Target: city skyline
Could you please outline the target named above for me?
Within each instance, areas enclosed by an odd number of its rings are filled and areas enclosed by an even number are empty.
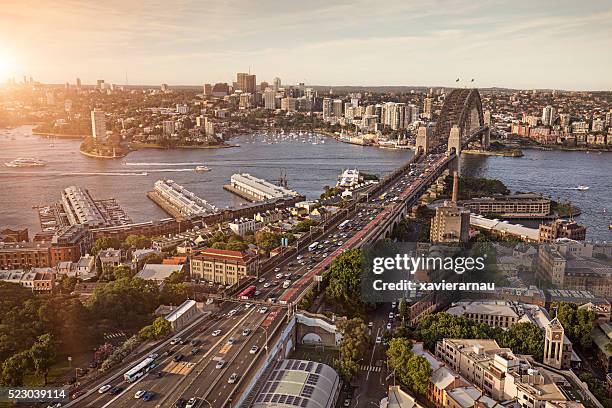
[[[0,26],[0,82],[13,76],[19,81],[24,74],[45,83],[74,82],[77,76],[87,85],[104,78],[109,83],[140,85],[200,85],[206,82],[232,82],[237,71],[256,73],[258,82],[278,76],[286,83],[304,83],[323,86],[453,86],[457,77],[462,78],[461,86],[474,77],[474,86],[528,89],[605,90],[612,88],[612,82],[606,70],[612,61],[612,54],[604,52],[611,47],[612,7],[602,0],[584,4],[546,1],[535,4],[498,1],[477,5],[461,0],[422,3],[390,2],[376,9],[354,2],[311,2],[306,10],[299,2],[281,3],[272,1],[253,3],[237,1],[222,4],[185,2],[171,8],[161,3],[109,2],[65,1],[36,5],[36,13],[32,13],[33,2],[5,4]]]

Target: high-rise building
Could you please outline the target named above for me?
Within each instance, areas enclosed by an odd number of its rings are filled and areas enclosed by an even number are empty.
[[[236,81],[238,89],[244,92],[249,93],[256,93],[256,75],[247,73],[237,73],[237,79]]]
[[[542,116],[542,121],[543,125],[548,126],[552,126],[554,123],[556,119],[556,112],[555,108],[549,105],[544,108],[543,107]]]
[[[268,88],[264,90],[264,103],[265,109],[269,109],[272,110],[276,109],[276,93],[273,89]]]
[[[428,97],[424,99],[424,106],[423,111],[424,117],[428,119],[432,119],[433,115],[433,98],[429,97]]]
[[[184,104],[176,104],[176,112],[180,114],[187,114],[189,110],[189,109],[188,105]]]
[[[407,113],[407,122],[412,123],[418,120],[419,116],[419,107],[415,105],[412,104],[408,106],[408,111],[410,112],[409,116]]]
[[[243,109],[247,109],[252,107],[253,103],[253,94],[246,92],[248,93],[244,93],[240,94],[239,101],[239,107]]]
[[[81,89],[81,80],[80,78],[76,78],[76,85],[77,89]]]
[[[160,90],[164,93],[168,91],[168,85],[164,83],[162,85],[161,83]]]
[[[212,89],[213,89],[211,84],[208,83],[203,86],[203,91],[205,96],[209,96],[212,95]]]
[[[262,81],[260,84],[260,92],[262,93],[269,87],[269,83],[265,81]]]
[[[296,111],[297,101],[296,103],[296,98],[290,97],[286,97],[281,100],[281,109],[288,112],[292,112]]]
[[[389,127],[394,130],[401,129],[405,127],[406,117],[406,105],[403,103],[388,102],[382,105],[381,116],[381,123],[384,125]]]
[[[337,118],[341,118],[343,114],[343,103],[341,99],[334,99],[332,103],[332,105],[333,115]]]
[[[332,105],[332,101],[331,98],[323,98],[322,107],[323,105],[323,120],[325,121],[329,121],[329,120],[333,115]]]
[[[92,131],[92,137],[94,141],[101,140],[105,139],[106,133],[105,114],[102,110],[95,109],[91,111]]]
[[[281,87],[281,79],[279,77],[275,77],[273,80],[273,90],[278,91]]]
[[[97,89],[101,91],[103,91],[105,88],[105,81],[103,79],[99,79],[98,81],[97,79]]]

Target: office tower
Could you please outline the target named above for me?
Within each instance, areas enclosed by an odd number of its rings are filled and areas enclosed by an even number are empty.
[[[81,89],[81,80],[80,78],[76,78],[76,85],[77,89]]]
[[[244,92],[251,93],[256,93],[256,75],[247,73],[237,73],[237,77],[236,84],[238,89]]]
[[[262,92],[263,93],[266,89],[267,88],[269,87],[269,83],[265,81],[262,81],[260,84],[260,92]]]
[[[357,107],[359,106],[359,102],[360,98],[358,97],[351,97],[351,104],[353,107]]]
[[[247,109],[252,107],[253,103],[253,94],[249,93],[241,93],[239,99],[239,107],[243,109]]]
[[[187,104],[176,104],[176,112],[180,114],[187,114],[189,109]]]
[[[423,109],[424,117],[428,119],[432,119],[433,115],[433,98],[429,97],[426,97],[424,101],[424,107]]]
[[[343,103],[341,99],[334,99],[332,104],[332,108],[333,114],[336,118],[338,118],[342,117],[343,113]]]
[[[207,83],[208,84],[204,84],[203,88],[203,92],[205,96],[211,96],[213,88],[211,84]]]
[[[162,84],[161,84],[160,88],[163,93],[164,91],[164,93],[168,91],[168,85],[164,83]]]
[[[101,91],[103,91],[105,87],[105,81],[102,79],[98,80],[97,81],[97,89]]]
[[[279,77],[275,77],[273,80],[273,90],[278,91],[281,87],[281,79]]]
[[[275,110],[276,106],[276,93],[273,89],[268,88],[264,90],[264,105],[265,109]]]
[[[323,98],[322,107],[323,105],[323,120],[328,122],[333,115],[332,102],[331,98]]]
[[[102,110],[95,109],[91,111],[92,131],[92,137],[94,141],[105,139],[106,133],[105,114]]]
[[[549,105],[544,108],[543,107],[542,116],[542,121],[543,125],[552,126],[554,123],[556,119],[556,112],[555,108]]]
[[[411,104],[408,107],[408,109],[410,113],[409,115],[407,114],[409,117],[408,122],[411,123],[412,123],[418,120],[419,116],[419,107],[415,105]]]
[[[293,112],[296,111],[297,102],[296,98],[290,97],[286,97],[281,100],[281,110],[289,112]]]
[[[305,97],[311,100],[311,101],[314,100],[315,94],[316,96],[314,89],[312,88],[305,88],[304,93],[304,97]]]

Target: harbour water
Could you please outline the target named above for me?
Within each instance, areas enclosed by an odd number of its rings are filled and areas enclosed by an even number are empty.
[[[241,147],[222,149],[165,150],[145,149],[130,153],[124,160],[99,160],[86,157],[78,153],[79,140],[61,139],[49,139],[31,134],[31,127],[24,126],[0,133],[0,225],[28,227],[32,231],[39,231],[38,217],[32,206],[57,201],[63,188],[74,184],[88,189],[95,198],[115,197],[135,222],[167,217],[165,213],[146,196],[157,179],[172,179],[218,207],[238,206],[245,201],[221,188],[235,172],[247,172],[270,181],[278,180],[282,172],[287,176],[289,187],[312,199],[317,198],[326,185],[334,186],[342,169],[355,168],[382,176],[412,157],[412,151],[382,149],[340,143],[332,139],[313,138],[306,135],[273,139],[250,135],[232,139]],[[612,241],[612,231],[608,228],[612,219],[612,153],[600,153],[525,150],[522,158],[462,155],[462,172],[465,174],[502,180],[512,191],[537,192],[563,202],[569,201],[583,210],[577,222],[588,226],[588,239]],[[48,161],[47,166],[32,168],[10,168],[2,165],[18,157],[34,157]],[[201,173],[193,171],[198,164],[208,166],[212,171]],[[588,191],[576,191],[578,185],[590,186]]]
[[[581,214],[575,219],[578,223],[587,226],[587,239],[612,242],[612,231],[608,228],[612,220],[612,153],[588,153],[576,151],[545,151],[526,149],[522,158],[491,156],[462,155],[462,174],[502,180],[512,192],[538,192],[556,201],[565,203],[569,202],[581,209]],[[585,191],[581,191],[576,188],[581,185],[590,187]],[[525,221],[524,225],[533,226]]]
[[[278,180],[285,173],[289,187],[311,199],[318,198],[325,185],[333,186],[343,169],[354,168],[381,175],[391,171],[412,157],[412,151],[381,149],[352,145],[326,139],[303,135],[296,138],[285,137],[273,139],[250,135],[236,138],[231,141],[241,147],[217,149],[182,149],[170,150],[144,149],[131,153],[123,160],[101,160],[85,157],[78,152],[80,140],[52,139],[31,135],[31,127],[23,126],[0,134],[0,225],[29,227],[31,231],[40,231],[37,214],[32,206],[50,203],[59,200],[62,188],[72,185],[88,188],[94,198],[114,197],[134,221],[145,221],[169,216],[146,196],[158,179],[172,179],[218,207],[237,206],[246,201],[222,189],[235,172],[247,172],[270,181]],[[35,157],[47,161],[46,167],[14,168],[5,167],[4,163],[19,157]],[[204,165],[210,168],[209,172],[194,172],[197,165]]]

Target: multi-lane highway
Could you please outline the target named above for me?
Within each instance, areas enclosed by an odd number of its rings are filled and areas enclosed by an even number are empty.
[[[312,277],[326,268],[337,255],[350,248],[361,245],[369,232],[403,200],[417,190],[423,177],[444,161],[444,155],[438,154],[422,158],[393,180],[383,193],[371,194],[365,201],[361,195],[353,200],[361,200],[361,206],[352,206],[346,217],[347,222],[339,229],[339,221],[331,225],[316,238],[318,245],[313,251],[303,247],[292,256],[278,264],[274,270],[267,271],[251,283],[257,286],[257,297],[253,301],[237,300],[224,301],[213,317],[207,317],[181,335],[181,342],[172,345],[168,341],[157,350],[156,367],[143,377],[131,383],[126,383],[121,375],[111,380],[103,380],[92,387],[89,393],[71,405],[81,407],[120,407],[147,406],[158,407],[187,406],[190,399],[196,398],[195,406],[209,407],[225,407],[230,400],[239,398],[238,390],[254,367],[260,363],[267,351],[266,342],[274,331],[286,321],[287,305],[293,304],[313,282]],[[135,397],[138,391],[148,391],[154,397],[148,401]],[[378,333],[382,333],[382,324],[377,321],[372,328]],[[101,394],[97,390],[106,383],[112,387]],[[287,288],[281,287],[285,279],[292,280],[292,285]],[[132,365],[120,369],[121,374]],[[378,355],[374,349],[373,356]]]

